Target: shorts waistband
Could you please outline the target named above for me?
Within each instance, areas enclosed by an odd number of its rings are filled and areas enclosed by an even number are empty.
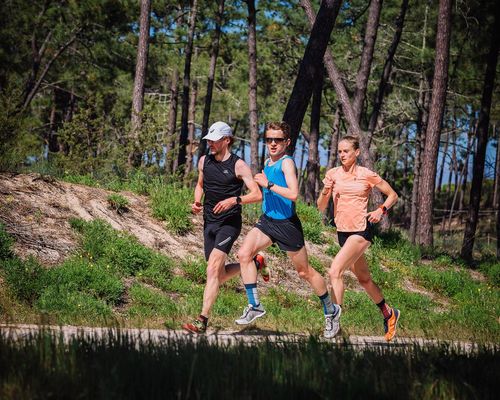
[[[295,214],[288,218],[282,219],[277,219],[267,216],[269,215],[263,214],[263,218],[264,218],[269,221],[275,223],[276,223],[295,222],[298,218],[297,214]]]

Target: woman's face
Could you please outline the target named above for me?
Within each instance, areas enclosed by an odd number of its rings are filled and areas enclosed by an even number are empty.
[[[338,145],[338,155],[343,166],[349,167],[353,165],[356,161],[356,160],[360,153],[359,149],[354,150],[354,145],[350,142],[346,140],[341,140]]]

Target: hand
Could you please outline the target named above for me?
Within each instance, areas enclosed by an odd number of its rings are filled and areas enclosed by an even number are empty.
[[[383,215],[383,211],[381,208],[377,208],[377,209],[373,211],[366,214],[367,218],[368,216],[368,221],[372,223],[378,223],[381,219]]]
[[[332,190],[335,184],[335,182],[332,178],[327,175],[323,180],[324,187],[323,190],[324,192]]]
[[[201,203],[199,202],[194,202],[193,204],[192,202],[191,209],[192,213],[197,214],[202,211],[203,207]]]
[[[235,206],[237,203],[236,197],[231,197],[217,203],[213,209],[213,212],[216,214],[224,212]]]
[[[261,173],[257,173],[254,177],[255,182],[260,186],[264,188],[267,188],[268,182],[269,182],[266,176],[263,171]]]

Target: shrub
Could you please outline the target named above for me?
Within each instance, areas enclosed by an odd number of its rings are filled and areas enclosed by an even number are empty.
[[[127,199],[121,195],[119,194],[112,194],[107,197],[107,199],[108,203],[112,209],[116,211],[120,215],[128,211],[128,207],[129,203]]]
[[[30,257],[24,261],[16,257],[3,261],[4,268],[5,279],[11,290],[19,300],[26,302],[31,305],[37,300],[41,293],[45,284],[46,278],[46,270],[32,257]]]
[[[12,245],[14,244],[14,240],[12,238],[5,230],[5,229],[4,225],[0,222],[0,260],[3,260],[8,259],[13,257],[13,253],[11,249]]]
[[[152,187],[150,192],[151,200],[151,204],[153,211],[153,216],[165,221],[167,229],[175,234],[181,235],[188,233],[193,228],[190,220],[191,214],[190,205],[192,201],[192,193],[191,189],[178,186],[179,185],[165,185],[158,183]]]

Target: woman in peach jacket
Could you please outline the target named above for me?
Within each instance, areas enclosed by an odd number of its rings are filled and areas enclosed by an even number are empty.
[[[342,166],[328,170],[323,181],[324,187],[317,201],[318,208],[322,212],[327,206],[331,195],[333,197],[334,209],[334,218],[337,228],[338,238],[341,249],[333,260],[329,272],[330,277],[336,302],[341,306],[343,302],[344,290],[343,274],[349,267],[357,278],[361,285],[383,314],[384,320],[385,339],[389,341],[394,338],[400,313],[398,309],[392,308],[387,305],[380,289],[373,281],[364,254],[372,242],[372,234],[371,225],[379,222],[392,206],[397,202],[398,196],[391,186],[376,173],[357,164],[357,159],[360,155],[359,140],[352,136],[346,136],[338,143],[338,154]],[[384,202],[371,212],[367,212],[369,196],[374,186],[387,196]],[[341,318],[339,311],[337,319]]]

